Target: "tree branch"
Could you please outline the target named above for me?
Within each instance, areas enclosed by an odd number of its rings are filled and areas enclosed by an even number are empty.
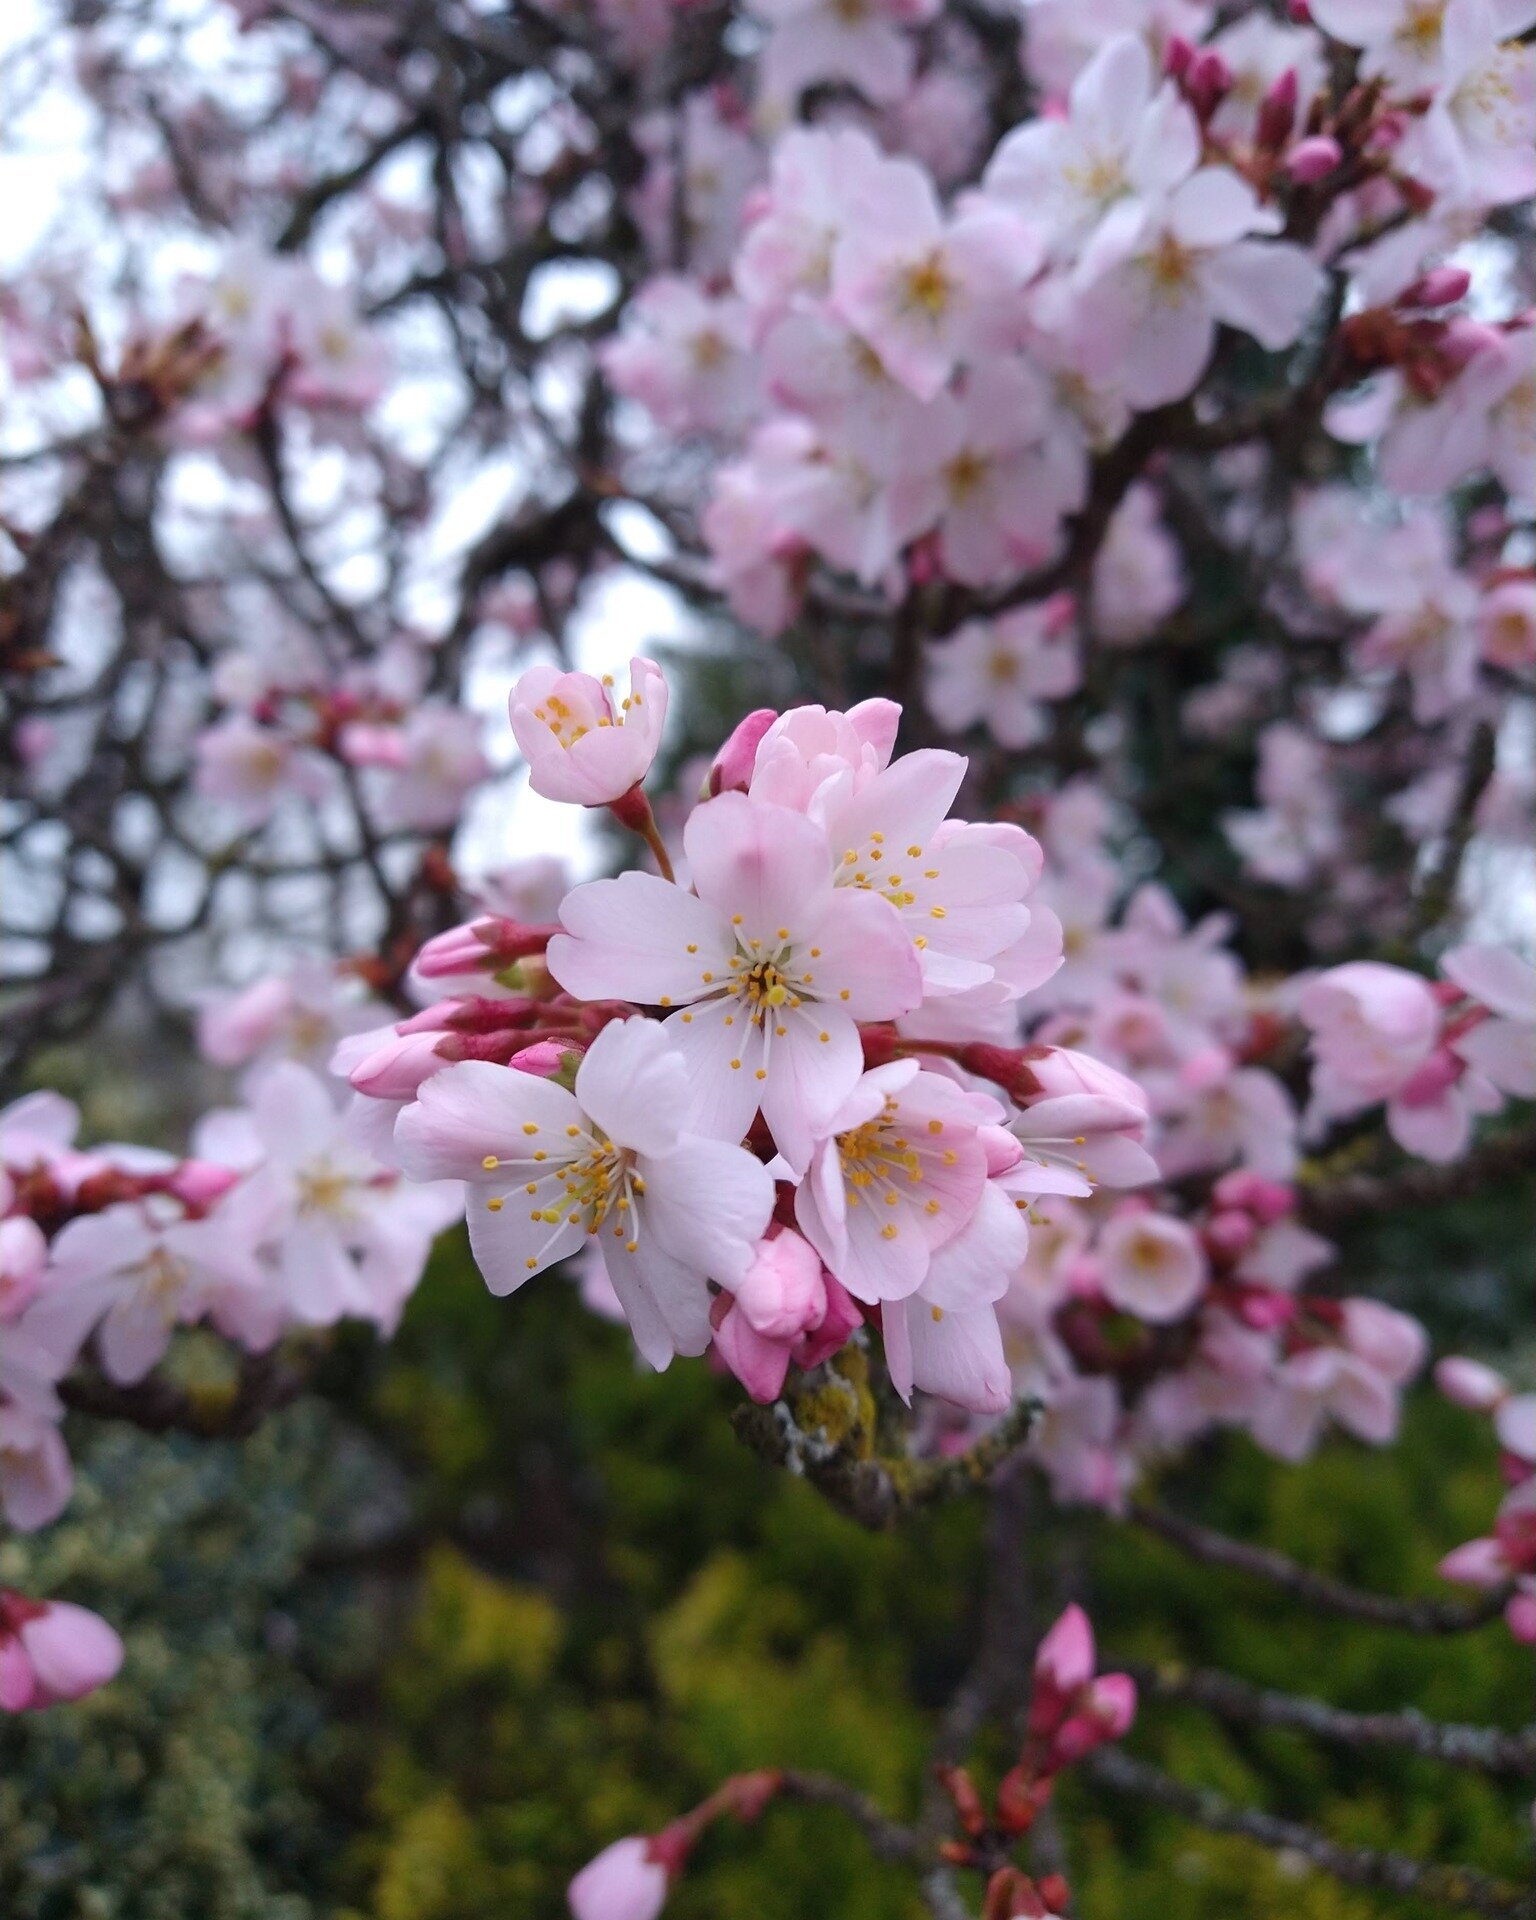
[[[1240,1726],[1260,1725],[1295,1730],[1351,1747],[1386,1746],[1458,1766],[1519,1777],[1536,1774],[1536,1724],[1514,1733],[1491,1727],[1436,1722],[1414,1710],[1362,1713],[1339,1708],[1323,1700],[1258,1687],[1236,1676],[1213,1670],[1187,1670],[1172,1665],[1148,1666],[1123,1663],[1145,1691],[1200,1706]]]
[[[1258,1810],[1238,1806],[1211,1790],[1185,1786],[1153,1767],[1107,1747],[1085,1762],[1087,1776],[1113,1791],[1163,1807],[1211,1831],[1242,1837],[1274,1850],[1298,1854],[1345,1884],[1416,1896],[1453,1909],[1509,1920],[1531,1920],[1536,1914],[1536,1895],[1467,1866],[1422,1862],[1402,1854],[1342,1845],[1309,1827]]]
[[[1498,1617],[1509,1597],[1509,1586],[1490,1591],[1469,1602],[1405,1599],[1369,1592],[1305,1567],[1280,1552],[1239,1541],[1160,1507],[1138,1501],[1129,1508],[1130,1518],[1204,1564],[1225,1567],[1264,1580],[1320,1610],[1371,1624],[1431,1635],[1453,1634],[1478,1629]]]

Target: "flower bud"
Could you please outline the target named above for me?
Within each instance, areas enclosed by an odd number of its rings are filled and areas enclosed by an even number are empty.
[[[1257,147],[1266,152],[1277,151],[1287,140],[1294,124],[1299,95],[1297,75],[1295,68],[1286,68],[1272,85],[1260,105],[1255,135]]]
[[[664,1906],[669,1884],[668,1870],[654,1857],[650,1840],[632,1835],[609,1845],[581,1870],[569,1884],[567,1895],[573,1920],[657,1920]]]
[[[736,1304],[756,1331],[772,1339],[791,1339],[818,1327],[826,1311],[826,1295],[821,1258],[797,1232],[786,1229],[761,1240],[751,1263],[735,1288]]]
[[[748,714],[734,729],[716,756],[709,774],[707,789],[711,797],[726,791],[745,791],[751,781],[758,747],[763,737],[778,718],[777,710],[761,707]]]
[[[1298,185],[1313,185],[1325,179],[1339,167],[1343,158],[1343,152],[1338,142],[1330,136],[1314,135],[1301,140],[1290,151],[1285,162],[1285,170]]]
[[[1455,304],[1465,297],[1470,288],[1472,276],[1466,268],[1449,265],[1440,265],[1423,274],[1398,296],[1398,305],[1408,307],[1437,308]]]
[[[1437,1362],[1433,1377],[1441,1393],[1455,1404],[1472,1411],[1491,1412],[1508,1394],[1508,1382],[1494,1369],[1472,1359],[1460,1356],[1448,1356]]]

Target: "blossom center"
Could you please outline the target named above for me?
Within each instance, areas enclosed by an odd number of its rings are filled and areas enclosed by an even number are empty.
[[[955,290],[954,284],[946,269],[941,255],[936,251],[905,271],[902,283],[902,304],[907,311],[918,313],[933,321],[941,318],[949,308]]]

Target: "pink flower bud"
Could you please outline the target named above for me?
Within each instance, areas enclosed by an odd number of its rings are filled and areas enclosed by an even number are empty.
[[[1037,1687],[1067,1698],[1073,1696],[1094,1677],[1095,1646],[1092,1628],[1084,1609],[1074,1603],[1068,1606],[1039,1644],[1034,1663],[1034,1678]]]
[[[453,977],[471,972],[498,973],[515,961],[545,952],[550,937],[560,929],[551,925],[527,925],[506,917],[493,915],[450,929],[426,942],[416,956],[412,969],[422,980]]]
[[[1164,71],[1167,76],[1176,80],[1181,79],[1189,68],[1194,56],[1194,49],[1191,43],[1182,36],[1175,34],[1168,37],[1164,51]]]
[[[1491,1412],[1508,1394],[1508,1386],[1502,1375],[1489,1366],[1462,1356],[1447,1356],[1439,1361],[1434,1370],[1434,1382],[1443,1395],[1455,1404],[1472,1411]]]
[[[1290,151],[1285,163],[1286,172],[1297,184],[1310,185],[1320,182],[1337,169],[1342,162],[1343,152],[1338,142],[1330,136],[1316,135],[1301,140]]]
[[[1512,1636],[1524,1645],[1536,1645],[1536,1593],[1522,1590],[1511,1598],[1505,1610],[1505,1622]]]
[[[1221,1177],[1213,1189],[1213,1201],[1222,1209],[1241,1209],[1250,1213],[1263,1225],[1273,1224],[1294,1210],[1295,1194],[1293,1188],[1240,1169]]]
[[[399,1034],[383,1043],[363,1058],[348,1074],[349,1082],[357,1092],[383,1100],[411,1100],[425,1080],[448,1064],[448,1059],[438,1050],[442,1035],[438,1030],[428,1032]]]
[[[1495,1429],[1501,1448],[1526,1463],[1536,1463],[1536,1392],[1507,1398],[1497,1409],[1494,1416]]]
[[[792,1341],[770,1337],[755,1329],[743,1311],[727,1292],[716,1297],[711,1317],[714,1325],[713,1351],[757,1403],[770,1404],[782,1391],[792,1355]]]
[[[1209,117],[1231,89],[1233,82],[1232,69],[1216,48],[1205,48],[1195,55],[1184,78],[1184,89],[1191,106],[1202,121]]]
[[[566,1042],[539,1040],[513,1054],[506,1063],[516,1070],[546,1079],[558,1079],[568,1063],[579,1056],[579,1051]]]
[[[186,1205],[195,1208],[205,1208],[212,1205],[235,1185],[242,1176],[237,1170],[210,1162],[191,1160],[182,1163],[171,1176],[168,1183],[170,1191]]]
[[[650,1840],[633,1835],[609,1845],[572,1879],[567,1895],[573,1920],[657,1920],[665,1903],[670,1878],[665,1867],[653,1857]]]
[[[118,1634],[94,1612],[68,1603],[30,1601],[10,1590],[0,1588],[0,1710],[23,1711],[78,1700],[111,1680],[121,1667],[124,1649]]]
[[[761,708],[751,712],[736,726],[716,756],[709,775],[708,791],[712,797],[726,791],[745,791],[750,783],[760,742],[779,716],[775,709]]]
[[[1504,335],[1497,328],[1465,315],[1456,315],[1448,321],[1440,341],[1440,354],[1452,368],[1461,369],[1483,353],[1506,353],[1507,349]]]
[[[1299,95],[1297,75],[1295,68],[1287,68],[1275,81],[1261,102],[1256,129],[1256,144],[1265,151],[1278,150],[1288,137],[1294,124]]]
[[[1466,268],[1442,264],[1428,271],[1398,296],[1398,305],[1408,307],[1437,308],[1454,304],[1464,298],[1470,288],[1472,276]]]
[[[824,1318],[814,1332],[802,1338],[795,1347],[794,1358],[799,1366],[808,1369],[820,1364],[843,1346],[853,1332],[863,1324],[864,1315],[860,1306],[836,1279],[828,1274],[823,1276],[827,1302]]]
[[[1201,1238],[1213,1257],[1227,1261],[1235,1260],[1252,1245],[1258,1234],[1258,1226],[1251,1213],[1233,1209],[1216,1214],[1204,1224],[1201,1230]]]
[[[341,757],[354,767],[378,767],[398,769],[404,766],[407,754],[400,728],[369,723],[353,722],[341,729],[338,740]]]
[[[821,1258],[797,1232],[785,1230],[763,1239],[735,1291],[737,1306],[756,1331],[772,1339],[793,1339],[819,1326],[826,1310],[826,1295]]]
[[[1137,1704],[1137,1686],[1130,1676],[1119,1672],[1096,1676],[1088,1690],[1084,1708],[1101,1726],[1105,1740],[1122,1738],[1134,1721]]]

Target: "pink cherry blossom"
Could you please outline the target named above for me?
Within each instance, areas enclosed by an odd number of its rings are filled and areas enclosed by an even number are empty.
[[[630,693],[620,701],[608,680],[540,665],[527,670],[514,687],[510,701],[513,732],[528,764],[529,785],[545,798],[589,806],[607,805],[622,798],[648,774],[659,747],[668,704],[667,683],[655,663],[638,656],[630,661]]]
[[[924,1285],[937,1250],[960,1233],[979,1207],[988,1178],[987,1155],[977,1128],[998,1109],[985,1099],[980,1105],[946,1078],[921,1070],[915,1061],[903,1061],[867,1072],[822,1126],[805,1180],[796,1191],[796,1222],[830,1271],[858,1299],[871,1302],[904,1299]]]
[[[1485,945],[1462,945],[1442,956],[1442,973],[1487,1009],[1491,1017],[1470,1026],[1451,1042],[1453,1051],[1504,1094],[1523,1099],[1536,1098],[1536,969],[1509,949]]]
[[[998,326],[1039,259],[1028,230],[1012,215],[979,207],[947,223],[926,174],[909,162],[891,162],[881,171],[879,193],[870,195],[859,220],[839,238],[832,269],[832,310],[867,341],[892,375],[921,400],[931,400],[945,384],[960,358]]]
[[[1097,1241],[1101,1285],[1106,1298],[1117,1308],[1158,1324],[1179,1319],[1198,1301],[1208,1281],[1207,1261],[1195,1236],[1187,1225],[1167,1215],[1138,1210],[1117,1214],[1106,1224]]]
[[[1429,1057],[1440,1029],[1440,1010],[1430,985],[1418,976],[1382,962],[1353,962],[1315,976],[1299,993],[1296,1009],[1311,1031],[1314,1059],[1313,1113],[1328,1117],[1348,1115],[1396,1093]]]
[[[1071,601],[1019,608],[992,621],[971,621],[929,650],[925,689],[929,709],[950,734],[982,724],[1003,747],[1022,748],[1042,738],[1049,724],[1042,702],[1061,699],[1076,690],[1082,678]]]
[[[733,1143],[684,1130],[690,1067],[666,1028],[644,1019],[606,1026],[582,1059],[573,1093],[551,1080],[485,1062],[461,1062],[430,1078],[396,1125],[401,1161],[416,1179],[466,1181],[471,1245],[491,1291],[508,1294],[594,1237],[642,1354],[660,1369],[678,1352],[700,1354],[711,1340],[709,1279],[734,1288],[751,1263],[773,1207],[772,1181],[759,1161]]]
[[[1127,200],[1102,222],[1074,269],[1074,324],[1091,332],[1103,364],[1114,363],[1133,406],[1152,407],[1182,398],[1197,384],[1209,360],[1218,321],[1250,335],[1271,352],[1292,345],[1300,335],[1323,290],[1321,270],[1298,245],[1259,237],[1274,231],[1275,221],[1244,182],[1227,168],[1204,167],[1153,200]]]
[[[122,1664],[125,1650],[117,1633],[98,1614],[67,1602],[29,1600],[13,1590],[0,1587],[0,1709],[9,1712],[33,1710],[79,1700],[114,1679]]]
[[[721,1139],[739,1140],[760,1107],[781,1153],[803,1167],[813,1133],[849,1094],[862,1064],[856,1021],[893,1017],[923,997],[920,962],[892,904],[871,892],[833,887],[833,846],[811,818],[739,793],[725,793],[695,809],[684,832],[684,847],[694,893],[640,872],[576,888],[561,909],[565,931],[549,943],[548,966],[565,989],[590,1000],[624,996],[668,1010],[667,1033],[688,1064],[695,1126]]]
[[[649,1840],[634,1835],[612,1843],[584,1867],[570,1883],[567,1894],[573,1920],[657,1920],[665,1903],[670,1880],[666,1867],[654,1857]]]

